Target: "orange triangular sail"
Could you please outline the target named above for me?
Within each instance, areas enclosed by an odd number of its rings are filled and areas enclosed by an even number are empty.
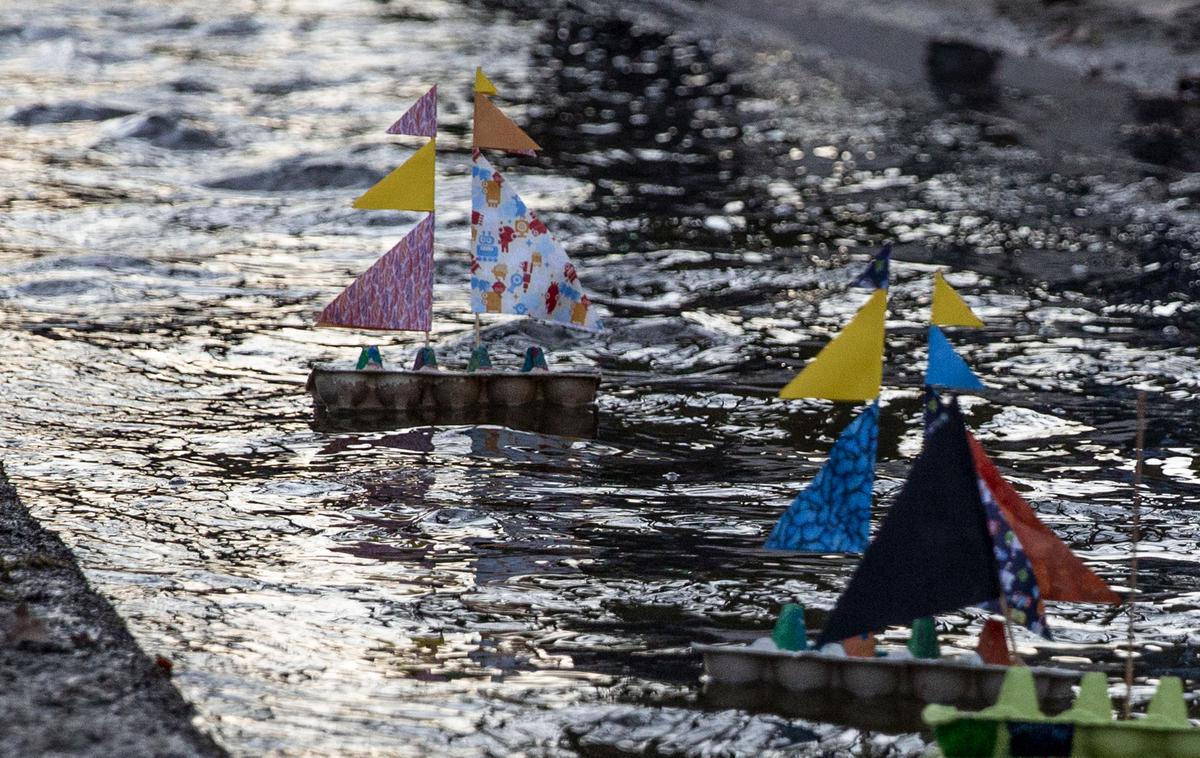
[[[525,153],[542,149],[534,141],[483,94],[477,92],[474,97],[475,111],[473,148],[486,148]]]
[[[978,476],[991,492],[1005,519],[1016,534],[1033,568],[1043,599],[1050,600],[1082,602],[1121,603],[1120,597],[1077,556],[1037,516],[1032,508],[1001,475],[978,441],[968,433],[969,442]]]

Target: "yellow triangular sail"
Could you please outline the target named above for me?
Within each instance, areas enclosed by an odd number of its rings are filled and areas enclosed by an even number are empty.
[[[869,401],[879,396],[881,384],[887,295],[885,290],[877,290],[858,312],[849,324],[825,346],[803,371],[781,390],[779,397],[787,399],[798,398],[821,398],[838,401]]]
[[[946,281],[940,271],[935,273],[935,277],[931,313],[931,322],[936,325],[944,326],[983,327],[984,323],[976,316],[962,298]]]
[[[497,95],[498,92],[496,88],[480,67],[476,68],[474,89],[476,93],[487,95]]]
[[[430,141],[404,163],[395,169],[356,200],[352,206],[359,209],[388,210],[434,211],[435,139]]]

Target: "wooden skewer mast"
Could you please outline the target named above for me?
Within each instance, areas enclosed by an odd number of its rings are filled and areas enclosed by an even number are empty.
[[[1140,536],[1140,510],[1144,455],[1145,431],[1145,407],[1146,395],[1145,390],[1139,389],[1137,393],[1136,462],[1134,474],[1134,487],[1132,501],[1132,521],[1130,579],[1130,591],[1127,603],[1127,648],[1125,666],[1126,697],[1124,707],[1124,719],[1131,718],[1132,691],[1134,676],[1134,630],[1135,610],[1139,576],[1138,547]]]

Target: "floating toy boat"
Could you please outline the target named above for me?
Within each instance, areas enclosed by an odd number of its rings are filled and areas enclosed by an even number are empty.
[[[1003,758],[1023,756],[1059,756],[1075,758],[1193,758],[1200,755],[1200,730],[1189,724],[1180,678],[1163,677],[1143,719],[1115,721],[1105,676],[1095,671],[1083,677],[1074,706],[1055,716],[1045,716],[1038,707],[1032,672],[1021,667],[1010,667],[995,705],[978,712],[964,712],[950,706],[930,705],[924,710],[923,719],[933,729],[938,748],[926,754],[928,758]]]
[[[936,388],[971,391],[984,386],[953,348],[939,327],[983,325],[939,273],[935,278],[926,379],[925,444],[873,541],[868,542],[879,414],[889,250],[886,246],[856,282],[876,290],[848,325],[781,392],[781,397],[810,397],[871,403],[839,436],[824,467],[785,512],[767,539],[766,548],[816,553],[865,553],[854,575],[823,627],[815,649],[810,651],[801,608],[791,606],[793,631],[777,626],[775,637],[750,646],[698,645],[709,681],[722,684],[781,686],[793,690],[843,690],[860,697],[904,696],[935,703],[991,703],[996,696],[1013,647],[1011,625],[1016,623],[1049,637],[1042,599],[1115,603],[1121,599],[1037,518],[1036,513],[1003,478],[981,446],[968,432],[953,398],[943,401]],[[979,655],[956,659],[940,658],[931,616],[973,605],[999,611],[1005,620]],[[876,656],[873,634],[893,625],[913,624],[914,636],[902,658]],[[1051,668],[1031,669],[1040,693],[1051,703],[1062,700],[1080,674]]]
[[[377,346],[364,347],[356,366],[316,365],[310,375],[307,386],[320,412],[337,415],[423,412],[436,424],[445,413],[461,418],[464,411],[539,405],[561,408],[591,407],[601,380],[598,370],[550,371],[541,347],[529,346],[520,369],[496,367],[481,337],[480,314],[510,314],[530,317],[591,332],[602,330],[602,322],[580,282],[574,265],[543,223],[481,152],[485,148],[530,155],[540,147],[487,98],[497,91],[481,70],[476,70],[472,181],[470,300],[475,317],[475,344],[464,371],[442,369],[428,340],[432,323],[435,159],[437,87],[430,88],[387,132],[393,134],[428,137],[428,143],[354,202],[355,208],[417,211],[429,213],[410,233],[337,296],[320,314],[316,325],[368,330],[425,332],[425,341],[409,371],[385,367]]]

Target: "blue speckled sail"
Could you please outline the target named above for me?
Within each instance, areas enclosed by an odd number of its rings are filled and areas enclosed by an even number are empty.
[[[846,428],[832,447],[829,459],[808,487],[802,490],[777,523],[766,543],[765,548],[800,551],[861,553],[868,543],[878,432],[879,405],[875,401]]]

